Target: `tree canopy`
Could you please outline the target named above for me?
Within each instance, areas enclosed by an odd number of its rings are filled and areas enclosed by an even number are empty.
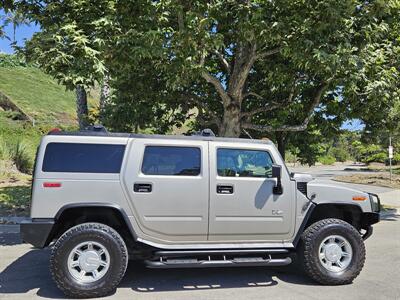
[[[42,29],[27,46],[27,55],[39,62],[43,69],[68,86],[89,85],[101,80],[107,71],[113,93],[108,108],[108,123],[110,127],[127,130],[151,127],[162,133],[174,125],[182,124],[189,114],[197,116],[194,126],[210,126],[221,136],[240,136],[247,130],[253,135],[269,135],[277,138],[315,126],[337,129],[345,118],[359,118],[371,123],[384,119],[382,106],[390,108],[398,95],[399,85],[399,18],[400,4],[397,0],[379,1],[334,0],[314,1],[284,0],[272,1],[235,1],[231,0],[207,1],[185,1],[171,0],[149,1],[97,1],[95,6],[88,0],[66,2],[22,0],[17,4],[31,19],[39,23]]]

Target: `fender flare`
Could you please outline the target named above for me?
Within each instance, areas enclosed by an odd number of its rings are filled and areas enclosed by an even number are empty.
[[[312,201],[310,201],[310,206],[306,213],[306,214],[292,242],[295,248],[298,244],[300,240],[301,236],[304,231],[307,224],[315,209],[318,205],[329,205],[348,206],[352,206],[356,208],[361,212],[359,213],[363,213],[362,209],[360,205],[356,203],[352,203],[342,202],[341,203],[335,202],[328,202],[316,203]]]
[[[118,211],[121,215],[128,229],[131,234],[134,241],[137,241],[138,236],[137,235],[131,223],[127,214],[123,208],[118,205],[110,203],[96,202],[85,202],[81,203],[73,203],[62,206],[58,211],[54,217],[55,225],[56,226],[58,220],[66,210],[71,209],[92,207],[95,208],[105,208],[112,209]]]

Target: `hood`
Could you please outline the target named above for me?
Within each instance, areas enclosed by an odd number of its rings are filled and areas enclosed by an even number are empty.
[[[308,183],[307,188],[307,193],[309,198],[314,202],[318,204],[323,203],[351,204],[360,206],[364,212],[371,211],[371,207],[370,198],[368,193],[352,188],[342,185],[338,185],[319,182],[313,182]]]
[[[303,173],[292,173],[292,179],[293,179],[297,182],[302,182],[307,183],[315,179],[309,174]]]

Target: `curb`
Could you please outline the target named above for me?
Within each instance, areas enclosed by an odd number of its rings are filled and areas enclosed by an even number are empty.
[[[17,225],[24,221],[29,219],[29,217],[25,217],[11,216],[0,216],[0,224],[3,225]]]

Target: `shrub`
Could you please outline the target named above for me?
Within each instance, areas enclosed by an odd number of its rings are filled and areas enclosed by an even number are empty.
[[[342,148],[338,148],[336,147],[331,149],[331,155],[335,157],[336,161],[343,162],[347,161],[350,157],[349,153],[346,149]]]
[[[364,162],[368,164],[374,162],[383,163],[385,162],[387,158],[387,154],[384,152],[378,152],[380,153],[376,153],[366,156],[363,161]]]
[[[395,153],[392,159],[392,165],[399,165],[400,163],[400,153]],[[387,158],[386,157],[385,164],[387,165],[391,164],[390,163],[389,159]]]
[[[0,175],[8,175],[13,163],[12,162],[12,155],[11,155],[9,147],[7,145],[4,140],[0,139]]]
[[[0,67],[24,67],[28,66],[28,65],[25,59],[22,55],[10,54],[0,53]]]
[[[31,173],[33,164],[30,154],[25,144],[20,141],[17,141],[16,143],[12,145],[11,152],[12,160],[19,171],[25,173]]]
[[[335,157],[334,157],[330,155],[327,155],[319,157],[318,161],[324,165],[333,165],[336,161]]]
[[[296,163],[297,161],[297,155],[293,154],[292,151],[286,151],[285,156],[285,161],[288,163]]]
[[[4,161],[8,160],[12,160],[12,156],[7,145],[4,140],[0,140],[0,160]]]

